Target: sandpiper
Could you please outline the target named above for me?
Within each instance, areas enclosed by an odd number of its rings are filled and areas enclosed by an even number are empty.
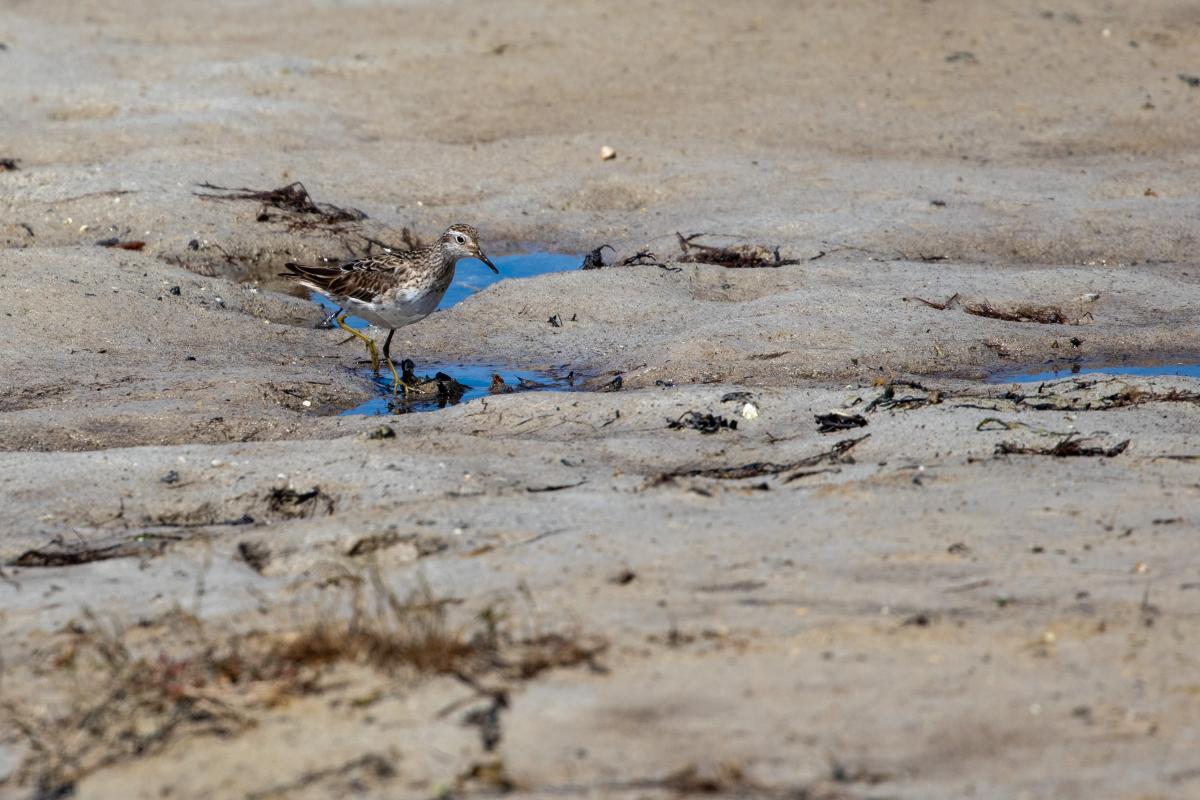
[[[375,325],[389,329],[383,350],[384,360],[392,373],[395,387],[407,393],[408,387],[401,379],[390,356],[390,345],[396,329],[417,322],[433,312],[453,280],[457,261],[466,258],[477,258],[498,275],[498,270],[479,247],[477,230],[467,224],[453,224],[432,245],[407,251],[389,251],[380,255],[348,261],[334,267],[305,266],[293,263],[284,264],[288,272],[279,274],[323,295],[342,309],[336,321],[341,328],[364,342],[371,359],[373,370],[378,374],[379,360],[375,341],[360,331],[350,328],[345,321],[347,314],[353,314]]]

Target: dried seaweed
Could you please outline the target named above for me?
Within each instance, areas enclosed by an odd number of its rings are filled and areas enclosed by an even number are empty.
[[[1006,321],[1043,324],[1079,325],[1082,321],[1078,318],[1072,319],[1058,306],[1023,303],[1004,308],[995,306],[985,300],[978,302],[966,303],[963,308],[967,314]]]
[[[707,797],[738,798],[742,800],[861,800],[861,796],[837,785],[835,780],[819,780],[807,785],[795,786],[764,786],[751,779],[736,763],[724,763],[716,767],[689,765],[664,775],[631,778],[582,784],[562,784],[554,788],[553,795],[588,797]],[[510,792],[515,788],[511,780],[503,773],[502,764],[475,765],[469,776],[479,785],[472,795],[486,793],[492,795]],[[676,647],[694,640],[694,636],[673,630],[666,639],[667,646]],[[464,783],[458,787],[460,796],[468,794]],[[853,777],[869,774],[864,771],[854,773]]]
[[[15,171],[19,169],[20,159],[8,157],[2,157],[0,160],[0,171]]]
[[[941,302],[928,300],[917,296],[901,298],[906,301],[915,301],[937,310],[947,310],[957,301],[960,296],[958,293],[955,293],[946,300]]]
[[[141,251],[144,247],[146,242],[137,240],[123,241],[116,237],[106,238],[95,243],[97,246],[135,251]]]
[[[682,429],[690,429],[697,430],[703,434],[713,434],[723,429],[736,430],[738,426],[737,419],[729,419],[723,416],[689,410],[676,419],[667,419],[667,429],[677,430]]]
[[[507,394],[517,390],[513,387],[508,385],[502,376],[498,374],[492,374],[491,381],[489,388],[489,394]]]
[[[340,207],[332,204],[315,202],[302,183],[298,181],[272,190],[257,190],[244,187],[236,188],[218,186],[207,182],[199,184],[200,188],[225,194],[195,193],[198,197],[214,200],[252,200],[263,204],[255,220],[262,222],[277,220],[285,221],[293,228],[337,225],[341,223],[357,222],[368,218],[360,209]],[[271,209],[282,213],[272,213]]]
[[[657,256],[652,251],[638,251],[632,256],[625,258],[620,262],[620,266],[630,266],[651,265],[668,272],[681,272],[683,268],[675,266],[671,266],[658,260]]]
[[[644,266],[655,266],[665,271],[678,272],[683,268],[670,266],[660,261],[653,252],[646,250],[637,251],[634,255],[626,257],[609,265],[603,264],[602,251],[606,248],[615,251],[610,245],[605,244],[591,251],[585,255],[580,269],[589,270],[611,267]]]
[[[850,414],[837,411],[815,415],[815,420],[818,424],[818,432],[827,433],[841,431],[865,426],[869,423],[866,418],[859,414]]]
[[[1042,392],[1046,384],[1040,384],[1035,394],[1024,394],[1014,391],[1007,392],[999,398],[1012,402],[1017,406],[1038,410],[1108,410],[1135,406],[1156,402],[1177,402],[1200,403],[1200,392],[1171,389],[1164,392],[1148,391],[1135,386],[1124,385],[1117,391],[1094,400],[1066,397],[1060,394]],[[1104,381],[1088,381],[1084,379],[1074,379],[1074,389],[1087,390]]]
[[[959,307],[967,314],[1004,321],[1025,323],[1054,324],[1077,326],[1090,317],[1090,312],[1077,317],[1070,317],[1065,310],[1058,306],[1030,303],[1018,303],[1005,306],[997,306],[986,300],[974,301],[964,301],[957,292],[944,301],[938,302],[915,296],[902,298],[907,301],[915,301],[937,310],[946,310]]]
[[[306,770],[296,779],[244,794],[244,800],[276,800],[308,793],[318,789],[331,797],[363,794],[372,783],[383,783],[399,775],[398,771],[391,760],[392,754],[367,753],[341,764],[327,768]]]
[[[615,392],[623,390],[623,376],[618,373],[611,377],[601,376],[588,382],[585,387],[586,391],[599,392]]]
[[[653,265],[661,267],[667,266],[660,262],[655,254],[650,251],[638,251],[632,256],[627,257],[620,262],[620,266]]]
[[[683,268],[673,266],[660,262],[655,254],[649,251],[638,251],[632,256],[623,259],[620,263],[621,266],[629,266],[652,265],[657,267],[662,270],[669,272],[681,272]]]
[[[854,463],[854,458],[848,453],[857,445],[868,438],[870,433],[857,438],[841,440],[830,449],[799,460],[785,463],[761,462],[753,462],[735,466],[685,469],[661,473],[648,481],[646,486],[651,487],[679,478],[695,477],[722,480],[738,480],[761,477],[783,475],[785,483],[795,478],[797,471],[823,464],[845,464]]]
[[[589,252],[585,255],[582,263],[579,269],[586,270],[600,269],[606,266],[603,261],[603,250],[606,248],[615,252],[615,248],[608,244],[604,244]]]
[[[545,493],[554,492],[577,487],[587,483],[587,478],[577,482],[568,484],[559,484],[536,487],[526,487],[525,491],[528,493]]]
[[[387,425],[381,425],[367,433],[367,439],[372,440],[376,440],[393,439],[397,437],[394,429]]]
[[[444,372],[439,371],[433,376],[418,377],[415,373],[415,363],[410,359],[405,358],[400,364],[402,381],[410,387],[408,392],[391,405],[392,409],[399,413],[406,412],[409,402],[436,402],[439,408],[458,404],[469,388]],[[493,388],[496,383],[493,378]]]
[[[237,553],[240,558],[257,573],[262,575],[272,556],[270,549],[265,543],[252,541],[242,541],[237,546]]]
[[[9,778],[42,798],[70,796],[79,780],[114,763],[154,755],[188,735],[231,736],[255,724],[257,715],[291,696],[323,691],[322,676],[336,665],[359,664],[385,676],[445,676],[457,679],[480,694],[494,699],[506,696],[508,687],[487,688],[481,678],[524,682],[550,669],[579,666],[603,673],[599,658],[607,646],[603,639],[566,632],[517,637],[500,628],[494,613],[466,631],[452,627],[446,617],[446,600],[434,598],[427,588],[401,599],[373,572],[374,602],[363,594],[364,579],[357,576],[347,583],[349,595],[319,610],[307,621],[286,629],[239,633],[217,631],[195,617],[178,612],[140,626],[137,635],[89,616],[66,630],[47,674],[73,689],[74,700],[65,711],[52,710],[45,704],[9,699],[0,710],[29,741],[28,756]],[[147,646],[143,631],[156,627],[159,635]],[[493,738],[499,734],[497,717],[491,727]]]
[[[930,390],[918,383],[907,381],[895,381],[885,386],[882,393],[865,407],[864,413],[870,413],[877,409],[910,409],[930,405],[936,405],[941,403],[944,397],[942,390]],[[925,396],[911,395],[896,396],[896,387],[906,387],[925,392]]]
[[[1058,432],[1014,420],[1007,421],[997,417],[986,417],[977,424],[976,430],[980,432],[986,432],[1007,431],[1025,429],[1044,436],[1066,437],[1073,434],[1066,432]]]
[[[909,261],[915,261],[923,263],[934,263],[948,260],[946,256],[937,254],[917,253],[914,257],[901,251],[898,251],[894,260]]]
[[[685,237],[681,233],[676,232],[681,252],[680,262],[713,264],[731,268],[753,268],[776,267],[801,263],[798,259],[786,259],[782,258],[778,247],[771,249],[762,245],[752,245],[714,246],[697,243],[696,239],[709,234],[697,233]]]
[[[1130,444],[1130,440],[1124,440],[1109,447],[1083,444],[1087,440],[1076,433],[1071,433],[1049,447],[1033,447],[1020,445],[1012,442],[1002,442],[996,445],[995,455],[1023,454],[1028,455],[1041,455],[1057,457],[1101,457],[1112,458],[1124,452]]]
[[[399,247],[369,236],[359,231],[355,231],[356,235],[368,244],[363,255],[370,255],[374,247],[378,247],[383,250],[393,252],[402,252],[406,250],[415,250],[424,246],[424,241],[418,236],[412,233],[408,227],[401,227],[401,240],[404,247]],[[327,259],[336,263],[340,262],[340,259]]]
[[[335,503],[333,498],[316,486],[308,490],[299,491],[290,486],[272,488],[267,497],[267,504],[270,511],[286,517],[313,517],[320,513],[326,515],[334,513]]]
[[[160,534],[142,534],[137,536],[108,541],[101,543],[55,544],[46,547],[28,550],[7,562],[6,566],[33,568],[72,566],[119,558],[155,556],[162,553],[172,541],[177,541],[182,537]]]

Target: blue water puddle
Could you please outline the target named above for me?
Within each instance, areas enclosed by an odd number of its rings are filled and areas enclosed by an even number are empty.
[[[457,268],[455,278],[439,305],[439,309],[449,308],[471,295],[502,280],[528,278],[550,273],[576,270],[581,267],[582,256],[550,253],[533,253],[520,255],[501,257],[493,259],[500,271],[499,275],[493,273],[480,263],[473,260],[460,262]]]
[[[418,378],[433,377],[442,372],[452,378],[465,390],[460,397],[445,398],[425,397],[398,404],[394,401],[390,373],[381,364],[381,376],[372,378],[381,395],[342,413],[346,415],[382,415],[391,413],[434,410],[449,404],[467,401],[493,393],[493,375],[499,375],[508,391],[562,390],[573,386],[575,376],[566,368],[562,370],[517,370],[497,363],[460,363],[428,362],[417,360],[414,371]],[[446,309],[501,280],[522,279],[549,273],[575,270],[581,266],[582,256],[551,253],[533,253],[493,258],[501,274],[495,274],[475,260],[459,261],[454,280],[439,305],[438,309]],[[321,295],[313,293],[310,298],[330,314],[337,308]],[[365,329],[370,325],[360,318],[349,316],[345,322],[354,329]],[[394,357],[401,357],[393,348]]]
[[[1056,370],[1024,373],[1014,372],[993,374],[986,380],[990,383],[1034,383],[1047,382],[1069,377],[1096,374],[1120,376],[1169,377],[1186,377],[1200,379],[1200,363],[1182,361],[1178,363],[1166,363],[1151,365],[1104,365],[1074,364]]]
[[[393,399],[391,376],[383,369],[380,377],[373,379],[381,395],[341,413],[341,415],[383,415],[433,410],[493,394],[493,379],[498,375],[505,383],[500,393],[559,390],[569,389],[576,384],[576,376],[565,367],[560,371],[513,370],[489,364],[455,364],[437,363],[426,369],[417,367],[415,373],[419,379],[434,378],[438,372],[449,376],[464,390],[460,397],[456,390],[453,396],[440,398],[432,392],[406,401]]]

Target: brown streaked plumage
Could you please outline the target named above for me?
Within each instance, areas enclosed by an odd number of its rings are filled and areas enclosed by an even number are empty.
[[[279,275],[320,293],[338,305],[343,311],[338,320],[339,326],[364,341],[371,356],[374,370],[378,371],[378,359],[374,341],[362,333],[349,328],[344,321],[347,313],[360,317],[375,325],[390,329],[384,347],[384,358],[395,379],[397,387],[403,387],[390,356],[390,344],[396,329],[419,321],[434,311],[453,279],[457,262],[464,258],[477,258],[495,272],[499,272],[479,247],[477,231],[468,224],[452,224],[432,245],[408,251],[398,251],[345,262],[335,267],[308,266],[291,263],[284,265],[288,271]]]

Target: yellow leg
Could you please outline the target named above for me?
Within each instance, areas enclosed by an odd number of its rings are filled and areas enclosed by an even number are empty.
[[[385,361],[393,376],[393,396],[395,397],[401,389],[406,397],[408,393],[408,386],[401,379],[391,358],[385,355]]]
[[[385,355],[384,359],[393,376],[393,396],[402,393],[406,400],[413,389],[413,387],[401,377],[389,356]]]
[[[373,371],[377,376],[379,372],[379,359],[376,344],[373,339],[362,333],[348,326],[345,321],[347,315],[342,315],[337,321],[338,326],[355,337],[361,339],[364,343],[367,349],[371,359]]]

